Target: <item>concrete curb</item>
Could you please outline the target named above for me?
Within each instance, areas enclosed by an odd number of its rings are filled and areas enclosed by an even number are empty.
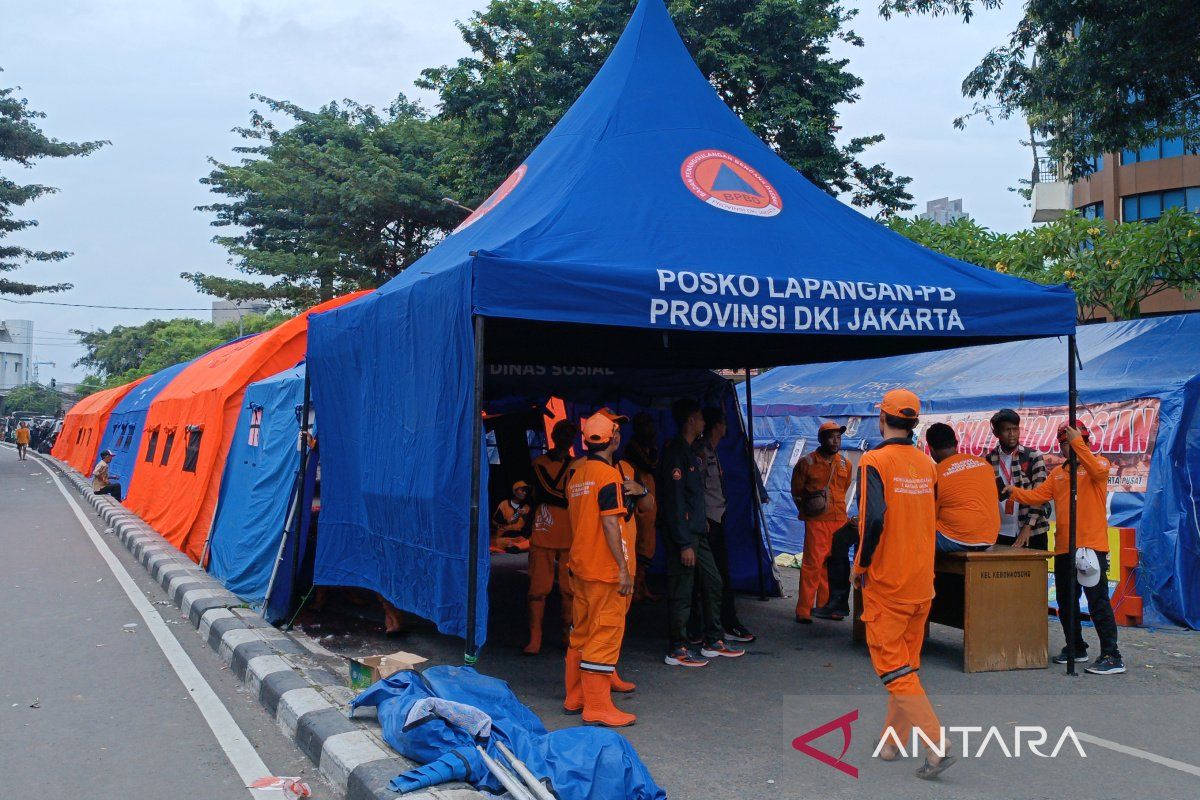
[[[336,667],[269,623],[168,542],[140,518],[108,496],[95,496],[88,480],[52,456],[38,455],[87,500],[121,543],[139,561],[214,652],[218,654],[301,751],[307,755],[342,800],[393,800],[399,796],[387,787],[392,778],[415,765],[385,744],[376,719],[351,719],[346,715],[355,693],[346,687],[346,677],[335,672]],[[481,800],[485,795],[460,782],[404,796],[416,800]]]

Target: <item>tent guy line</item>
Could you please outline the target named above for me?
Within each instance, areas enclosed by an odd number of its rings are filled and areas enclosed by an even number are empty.
[[[51,479],[68,504],[83,529],[139,615],[207,723],[230,763],[247,785],[271,773],[246,736],[155,609],[142,593],[117,558],[102,540],[75,499],[66,489],[52,469],[36,454],[30,454]],[[255,800],[271,800],[279,796],[277,792],[248,788],[249,796]]]

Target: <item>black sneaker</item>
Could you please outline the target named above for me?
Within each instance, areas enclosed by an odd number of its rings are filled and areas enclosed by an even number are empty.
[[[1055,664],[1068,664],[1068,653],[1065,647],[1059,654],[1053,657],[1052,662]],[[1086,651],[1075,654],[1074,662],[1077,664],[1087,663],[1090,659]]]
[[[1091,674],[1103,675],[1120,674],[1127,672],[1120,655],[1101,655],[1096,661],[1094,665],[1088,667],[1084,670]]]
[[[730,641],[741,643],[747,643],[754,642],[757,637],[742,625],[734,625],[724,629],[724,637]]]
[[[838,621],[843,620],[848,613],[822,606],[815,609],[811,612],[813,617],[825,620]]]

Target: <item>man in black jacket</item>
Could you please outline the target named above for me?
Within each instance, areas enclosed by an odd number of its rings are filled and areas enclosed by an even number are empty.
[[[684,397],[673,404],[671,412],[677,426],[677,434],[665,447],[661,458],[658,485],[658,497],[661,509],[668,569],[669,649],[664,661],[671,666],[700,667],[707,665],[706,659],[720,656],[733,657],[744,655],[744,650],[726,645],[720,625],[722,583],[708,539],[708,525],[704,493],[704,466],[702,454],[693,446],[705,427],[699,403]],[[705,606],[703,641],[699,658],[689,651],[687,629],[693,598],[693,588],[699,582],[699,600]]]

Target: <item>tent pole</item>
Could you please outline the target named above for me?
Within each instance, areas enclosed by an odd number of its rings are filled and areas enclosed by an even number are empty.
[[[755,537],[756,560],[760,601],[766,601],[765,581],[762,562],[763,554],[763,528],[761,522],[761,499],[759,490],[760,482],[755,458],[754,439],[751,368],[744,367],[746,390],[746,427],[747,449],[751,486],[751,501],[753,526]]]
[[[479,550],[479,499],[481,488],[481,456],[478,449],[483,435],[482,416],[484,369],[485,318],[477,314],[474,318],[474,384],[471,433],[471,485],[468,552],[467,630],[464,663],[471,666],[477,662],[476,622],[478,599]]]
[[[301,517],[300,510],[303,499],[303,490],[309,452],[308,441],[311,404],[311,388],[308,369],[306,365],[303,401],[301,409],[300,430],[300,461],[289,502],[288,513],[282,533],[280,544],[262,605],[263,616],[266,616],[277,578],[279,569],[285,554],[292,527]],[[293,582],[298,571],[293,567]]]
[[[1075,624],[1077,583],[1077,576],[1074,567],[1077,544],[1077,496],[1078,488],[1077,459],[1073,449],[1068,449],[1067,458],[1070,491],[1069,514],[1068,569],[1066,618],[1067,640],[1067,675],[1076,676],[1074,644],[1071,640]],[[1076,336],[1072,335],[1068,337],[1068,420],[1071,427],[1076,425],[1078,396],[1076,370]],[[1064,611],[1061,599],[1059,603],[1060,615]],[[1107,576],[1101,576],[1101,580],[1107,580]]]

